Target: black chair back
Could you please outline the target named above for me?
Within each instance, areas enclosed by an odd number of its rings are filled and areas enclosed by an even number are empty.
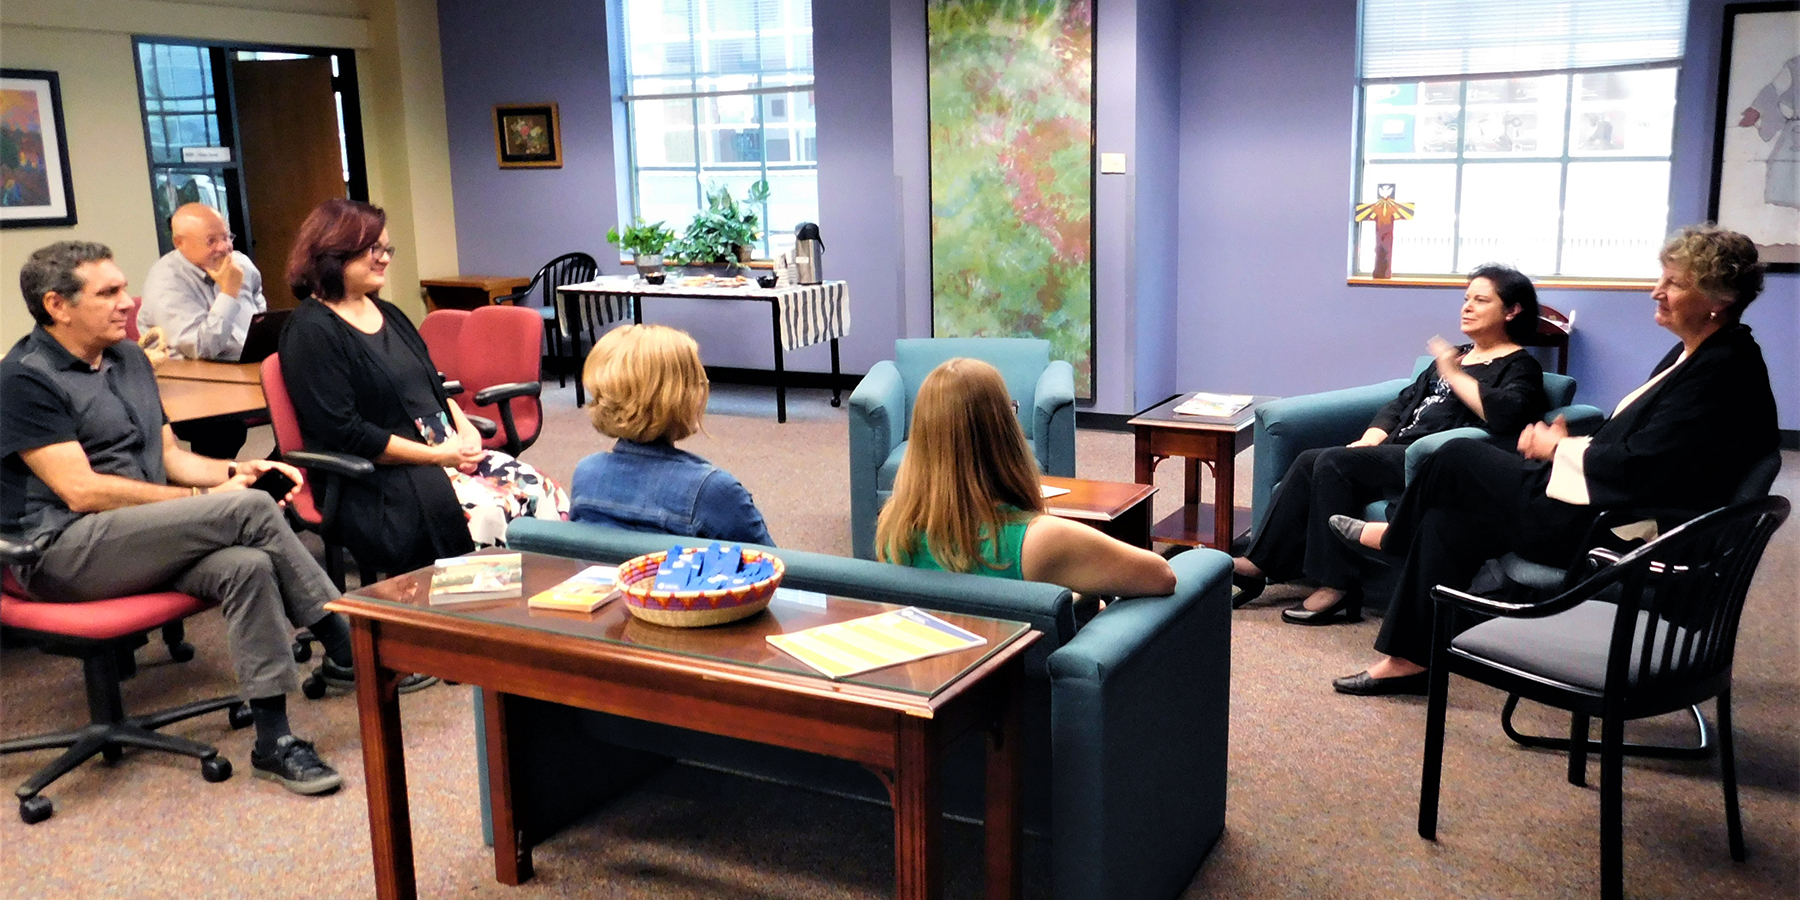
[[[1730,672],[1741,611],[1759,560],[1771,536],[1791,512],[1787,498],[1767,495],[1697,517],[1624,556],[1614,565],[1601,570],[1591,581],[1615,581],[1618,610],[1613,629],[1606,681],[1607,694],[1625,698],[1627,708],[1648,704],[1676,710],[1694,701],[1686,699],[1697,691],[1711,697]]]
[[[541,302],[540,306],[554,307],[554,292],[557,287],[594,280],[598,271],[598,265],[595,259],[587,253],[575,252],[560,255],[540,268],[525,291],[526,295],[537,294]]]

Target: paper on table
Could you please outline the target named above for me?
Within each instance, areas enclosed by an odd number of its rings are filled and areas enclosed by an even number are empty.
[[[1249,404],[1253,398],[1249,395],[1224,394],[1197,392],[1175,407],[1174,412],[1179,415],[1186,415],[1212,417],[1227,417],[1235,414]]]
[[[1046,499],[1070,493],[1070,489],[1041,484],[1040,489],[1041,497]]]
[[[770,635],[765,639],[772,645],[831,678],[842,678],[885,667],[985,644],[985,639],[916,608],[906,608],[786,634]]]

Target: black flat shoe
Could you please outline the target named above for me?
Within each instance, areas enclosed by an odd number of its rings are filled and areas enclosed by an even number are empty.
[[[1362,621],[1363,594],[1359,585],[1346,590],[1340,598],[1331,605],[1321,610],[1308,610],[1301,604],[1282,611],[1281,617],[1284,622],[1297,625],[1318,626],[1334,624],[1341,612],[1345,623],[1353,623]]]
[[[1328,520],[1328,527],[1351,552],[1362,558],[1388,565],[1392,564],[1393,558],[1388,556],[1383,550],[1366,546],[1360,540],[1363,530],[1369,523],[1363,520],[1343,515],[1332,515]]]
[[[1333,684],[1336,691],[1340,693],[1363,696],[1402,695],[1427,695],[1429,686],[1428,671],[1409,675],[1385,678],[1373,678],[1366,670],[1353,675],[1334,679]]]
[[[1263,576],[1252,576],[1239,574],[1234,571],[1231,576],[1232,590],[1231,604],[1233,609],[1238,609],[1260,596],[1267,584],[1267,579]]]

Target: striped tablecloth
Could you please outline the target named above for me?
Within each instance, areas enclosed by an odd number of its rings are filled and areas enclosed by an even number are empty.
[[[641,298],[661,297],[771,302],[777,306],[780,326],[779,339],[784,350],[792,350],[848,335],[850,328],[849,294],[846,281],[830,281],[815,285],[790,285],[767,289],[752,286],[743,288],[686,287],[670,284],[655,286],[617,278],[601,278],[593,281],[562,286],[558,289],[559,323],[566,337],[568,317],[560,314],[563,297],[576,299],[595,323],[604,325],[629,316],[632,302]]]

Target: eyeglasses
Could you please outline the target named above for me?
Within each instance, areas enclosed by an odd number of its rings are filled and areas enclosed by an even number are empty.
[[[366,252],[373,259],[377,259],[383,256],[386,256],[391,259],[395,256],[397,249],[393,244],[377,244],[369,247]]]

